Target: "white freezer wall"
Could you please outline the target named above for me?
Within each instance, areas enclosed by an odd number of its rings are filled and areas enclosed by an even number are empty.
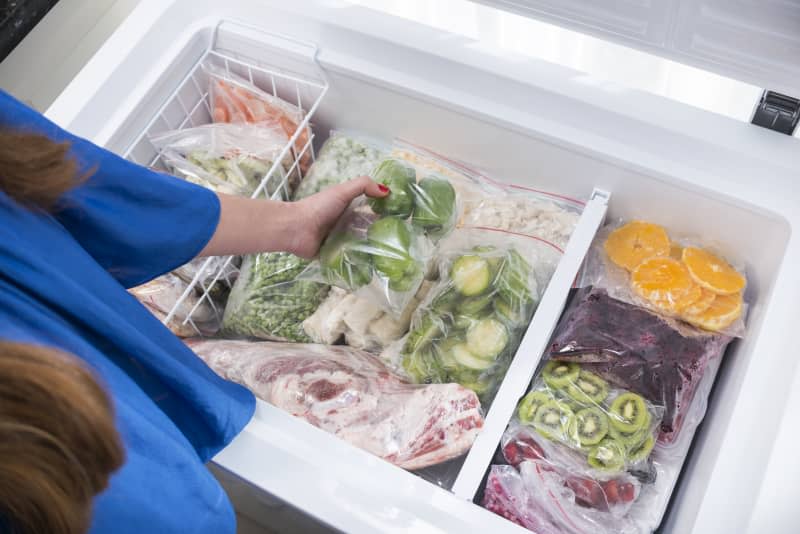
[[[263,27],[320,43],[319,59],[331,77],[331,92],[319,116],[322,125],[350,126],[371,125],[373,130],[385,129],[482,165],[501,176],[575,194],[585,194],[585,184],[595,184],[613,191],[612,216],[641,214],[687,232],[701,232],[745,252],[756,303],[751,310],[750,337],[736,346],[721,374],[709,419],[701,431],[666,527],[676,532],[735,532],[748,521],[781,415],[779,408],[764,414],[759,406],[784,406],[797,362],[780,357],[786,333],[797,320],[796,304],[800,291],[793,272],[784,266],[800,262],[793,230],[797,225],[798,150],[794,139],[601,82],[546,63],[505,58],[500,50],[483,49],[473,43],[337,3],[298,2],[290,7],[274,2],[231,1],[222,6],[193,1],[190,7],[177,3],[144,2],[55,103],[49,114],[63,125],[120,151],[138,130],[136,117],[152,117],[157,103],[144,99],[176,81],[160,77],[181,53],[192,55],[188,42],[207,40],[215,23],[222,18],[256,20]],[[741,440],[741,428],[759,428],[761,432]]]

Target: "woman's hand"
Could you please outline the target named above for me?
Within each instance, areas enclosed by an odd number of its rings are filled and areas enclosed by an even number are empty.
[[[290,252],[304,258],[311,258],[317,253],[325,237],[352,200],[363,194],[373,197],[383,197],[389,193],[389,189],[365,176],[328,188],[317,194],[297,202],[286,202],[252,199],[222,194],[218,194],[220,201],[220,218],[214,235],[198,256],[218,256],[280,251]]]
[[[378,184],[365,175],[332,187],[296,203],[300,216],[294,242],[290,249],[295,255],[309,259],[316,255],[322,243],[338,219],[353,200],[363,194],[371,197],[378,198],[385,196],[389,193],[389,189],[382,184]]]

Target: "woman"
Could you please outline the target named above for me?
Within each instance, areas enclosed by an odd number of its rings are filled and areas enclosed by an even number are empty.
[[[233,438],[253,415],[254,399],[250,392],[217,376],[125,290],[170,271],[197,256],[237,254],[280,250],[311,258],[316,253],[324,236],[352,199],[360,195],[385,196],[389,191],[364,176],[294,204],[219,195],[198,186],[137,166],[64,131],[4,93],[0,96],[0,339],[34,348],[18,349],[48,361],[54,349],[74,355],[97,376],[112,398],[115,426],[124,446],[125,463],[111,476],[107,488],[93,501],[91,532],[235,532],[235,516],[225,493],[203,465]],[[14,528],[22,515],[48,514],[46,500],[35,485],[27,489],[30,502],[19,497],[0,504],[0,524]],[[22,450],[26,437],[12,430],[21,412],[0,413],[0,443],[15,441]],[[70,417],[70,406],[82,392],[75,390],[58,406],[62,425],[85,425],[88,418]],[[119,462],[112,433],[100,470],[112,471]],[[0,382],[11,384],[4,392],[13,396],[14,377],[0,373]],[[105,480],[101,472],[88,487],[103,489]],[[79,521],[68,528],[52,524],[66,532],[81,532]],[[101,416],[95,437],[104,435]],[[45,469],[35,462],[20,469]],[[84,495],[75,495],[75,506],[86,500]],[[0,353],[17,353],[3,344]],[[31,399],[33,412],[40,399]]]

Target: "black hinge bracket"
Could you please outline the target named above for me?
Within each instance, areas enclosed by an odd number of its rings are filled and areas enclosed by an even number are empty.
[[[800,120],[800,99],[795,98],[780,94],[772,91],[764,90],[761,99],[756,108],[750,123],[774,130],[788,135],[792,135]]]

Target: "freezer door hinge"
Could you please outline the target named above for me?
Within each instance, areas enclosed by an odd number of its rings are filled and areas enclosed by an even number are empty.
[[[760,101],[756,107],[751,121],[753,124],[771,129],[788,135],[792,135],[800,119],[800,99],[795,98],[780,94],[772,91],[764,90]]]

